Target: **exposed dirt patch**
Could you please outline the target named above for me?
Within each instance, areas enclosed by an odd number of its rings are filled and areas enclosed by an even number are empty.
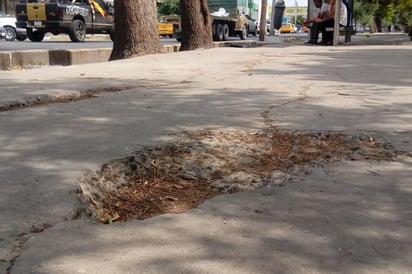
[[[321,165],[325,162],[332,162],[344,159],[353,160],[369,159],[378,160],[389,159],[393,157],[390,151],[390,145],[371,136],[360,134],[349,135],[340,133],[320,132],[305,132],[272,129],[260,132],[232,131],[195,131],[183,133],[180,142],[160,146],[146,147],[126,158],[113,160],[103,165],[100,170],[86,172],[80,182],[80,196],[85,206],[85,212],[103,223],[133,219],[143,219],[166,213],[178,213],[197,206],[206,200],[218,194],[252,190],[265,185],[281,185],[285,183],[288,172],[293,168],[310,165]]]

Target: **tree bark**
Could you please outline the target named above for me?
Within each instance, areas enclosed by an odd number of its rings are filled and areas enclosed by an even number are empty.
[[[376,32],[382,32],[382,21],[380,16],[375,16],[374,19],[374,24],[376,28]]]
[[[5,14],[10,14],[10,5],[9,0],[4,0],[4,10]]]
[[[124,59],[143,55],[164,52],[164,48],[160,41],[160,40],[157,28],[157,21],[156,6],[154,0],[114,0],[115,12],[115,36],[112,53],[111,52],[110,60]]]
[[[180,0],[181,12],[182,39],[181,44],[180,50],[183,51],[192,50],[200,48],[212,48],[213,44],[212,29],[207,0]]]
[[[267,4],[267,0],[262,0],[261,4],[262,4],[261,8],[260,21],[259,40],[259,41],[263,41],[265,40],[266,28],[266,24]]]

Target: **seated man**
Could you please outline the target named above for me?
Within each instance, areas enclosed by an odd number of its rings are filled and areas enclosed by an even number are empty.
[[[319,17],[317,18],[324,19],[329,18],[330,16],[330,0],[324,0],[324,1],[321,7]]]
[[[315,31],[314,38],[316,42],[321,31],[322,33],[322,39],[321,44],[328,45],[333,45],[333,32],[326,32],[326,28],[334,27],[334,19],[336,3],[336,0],[331,0],[330,11],[330,17],[322,19],[319,18],[315,19],[314,27]],[[350,26],[349,7],[347,0],[341,0],[340,19],[340,26]]]
[[[309,29],[310,38],[309,41],[305,42],[306,43],[312,44],[316,44],[317,38],[315,42],[314,34],[315,32],[314,28],[314,24],[316,19],[320,18],[323,4],[322,5],[322,0],[314,0],[314,4],[317,10],[317,14],[316,18],[310,19],[305,20],[303,24],[305,25],[303,26],[309,27],[310,31]]]

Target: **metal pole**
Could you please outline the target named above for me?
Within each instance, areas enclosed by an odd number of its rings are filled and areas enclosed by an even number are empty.
[[[294,15],[294,24],[297,25],[297,6],[298,8],[297,0],[295,0],[295,4]]]
[[[333,42],[333,46],[337,46],[339,43],[339,34],[340,20],[340,16],[341,4],[342,6],[341,0],[336,0],[335,7],[334,24],[334,31]]]

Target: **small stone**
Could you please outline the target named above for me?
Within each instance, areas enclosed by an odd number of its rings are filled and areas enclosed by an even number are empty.
[[[174,152],[178,150],[178,146],[175,144],[170,144],[166,146],[166,149],[172,152]]]
[[[329,160],[333,158],[333,155],[330,153],[325,153],[327,154],[323,155],[323,157],[325,160]]]
[[[270,184],[279,185],[279,186],[283,184],[285,180],[286,176],[285,177],[285,172],[278,170],[274,170],[268,177],[267,183]]]
[[[357,151],[359,151],[361,148],[359,146],[357,146],[350,149],[354,152]]]
[[[194,176],[190,174],[186,173],[181,173],[177,175],[179,176],[179,177],[184,180],[195,180],[198,179]]]
[[[214,178],[222,178],[224,176],[224,172],[220,170],[215,170],[211,173],[211,177]]]
[[[291,154],[290,153],[289,158],[292,162],[296,162],[298,159],[297,155],[295,154]]]
[[[245,158],[244,156],[241,160],[242,163],[247,164],[251,164],[255,163],[255,159],[251,157],[247,156]]]

